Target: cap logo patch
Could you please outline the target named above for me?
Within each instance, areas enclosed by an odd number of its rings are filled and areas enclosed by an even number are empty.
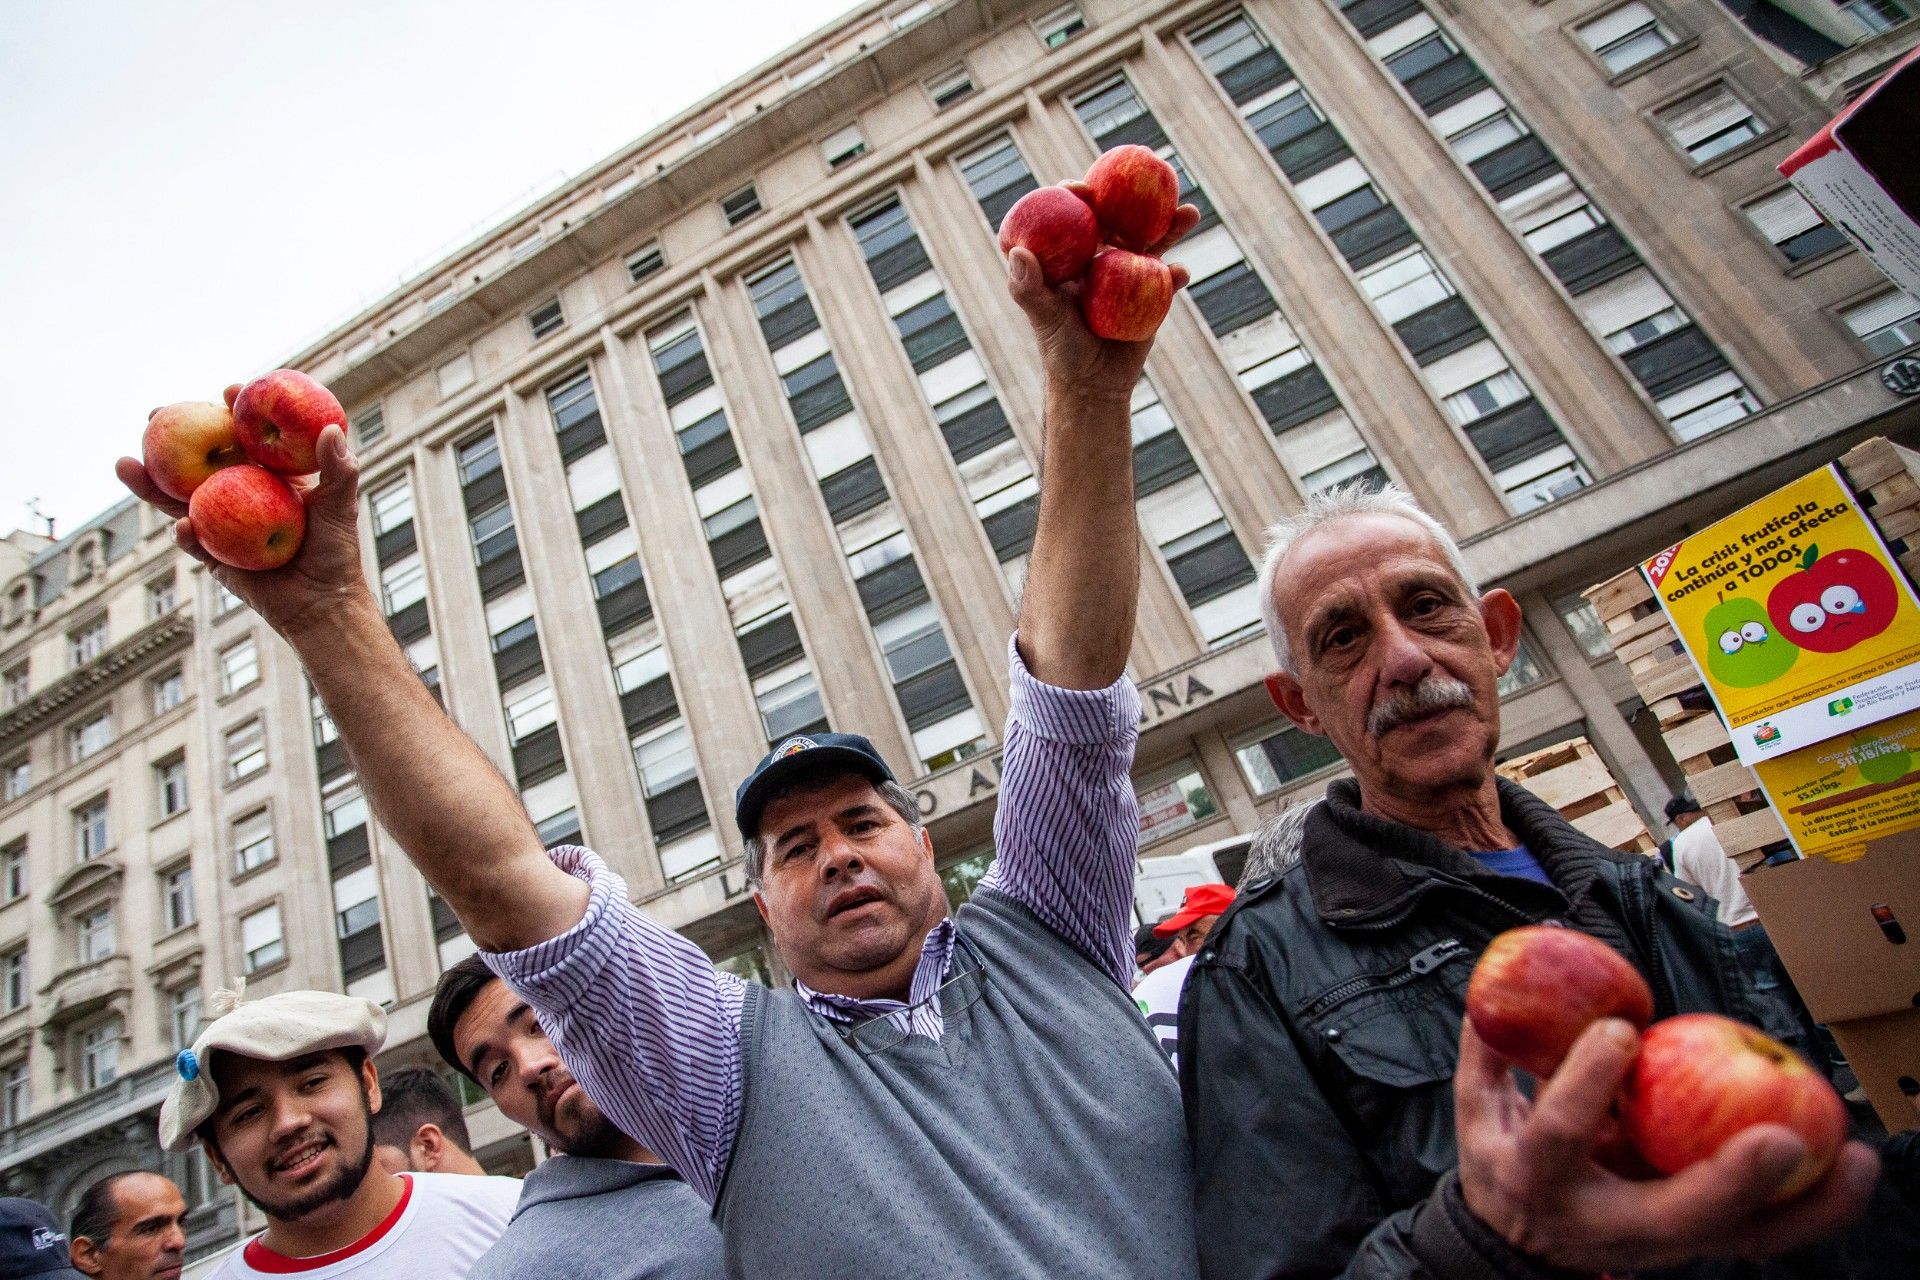
[[[177,1073],[182,1080],[189,1082],[195,1081],[200,1073],[200,1066],[193,1051],[189,1049],[180,1051],[176,1056],[175,1065]]]
[[[815,748],[818,744],[806,737],[796,737],[783,741],[774,753],[774,759],[782,759],[808,749]]]

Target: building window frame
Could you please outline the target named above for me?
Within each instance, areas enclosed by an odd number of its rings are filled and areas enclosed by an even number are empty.
[[[1693,49],[1698,44],[1698,38],[1663,5],[1647,0],[1623,0],[1569,20],[1563,28],[1570,39],[1606,77],[1609,84],[1617,86],[1635,78]],[[1586,29],[1603,23],[1635,5],[1647,12],[1648,20],[1615,36],[1598,46],[1590,41]],[[1608,59],[1607,52],[1623,50],[1650,28],[1665,41],[1663,47],[1616,68]]]
[[[162,906],[162,920],[165,933],[170,934],[197,923],[197,909],[194,896],[193,869],[189,860],[162,869],[158,874]]]
[[[263,807],[244,814],[229,824],[229,834],[235,877],[243,876],[277,861],[271,812],[269,808]]]
[[[256,907],[238,917],[242,972],[249,977],[287,962],[283,914],[279,899],[275,898]],[[264,923],[260,930],[250,931],[249,926],[255,921],[265,921],[270,915],[272,934],[266,933]],[[249,946],[249,942],[257,938],[257,945]]]

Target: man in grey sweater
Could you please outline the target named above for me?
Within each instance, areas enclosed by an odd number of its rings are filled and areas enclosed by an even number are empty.
[[[468,1280],[572,1280],[584,1276],[642,1280],[717,1280],[724,1275],[720,1237],[704,1201],[642,1145],[616,1128],[578,1086],[527,1006],[475,956],[444,972],[427,1019],[429,1035],[447,1063],[483,1087],[507,1117],[538,1135],[554,1154],[525,1178],[521,1197],[505,1232],[473,1268]]]

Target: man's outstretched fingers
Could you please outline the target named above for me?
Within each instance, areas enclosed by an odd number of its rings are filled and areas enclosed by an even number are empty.
[[[187,514],[187,504],[180,502],[161,491],[154,483],[141,462],[131,457],[122,457],[115,462],[115,475],[138,499],[155,507],[166,514],[179,518]]]
[[[1541,1086],[1518,1142],[1518,1153],[1530,1175],[1545,1180],[1567,1175],[1586,1164],[1637,1048],[1637,1036],[1631,1024],[1612,1018],[1597,1021],[1583,1032],[1551,1079]]]
[[[1148,251],[1155,256],[1163,255],[1190,234],[1199,221],[1201,216],[1197,206],[1184,204],[1177,207],[1168,233]]]
[[[173,530],[174,541],[180,550],[201,563],[212,566],[218,563],[201,544],[192,529],[190,522],[183,517],[176,521]]]

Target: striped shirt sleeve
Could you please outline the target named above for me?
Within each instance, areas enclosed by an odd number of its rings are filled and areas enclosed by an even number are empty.
[[[590,898],[584,917],[565,933],[519,952],[481,953],[487,964],[535,1010],[539,1023],[589,1097],[615,1125],[653,1151],[710,1202],[715,1198],[738,1127],[742,1092],[741,1019],[746,985],[737,976],[719,972],[695,944],[649,919],[629,902],[625,883],[598,856],[583,848],[562,845],[549,852],[555,865],[590,884]]]
[[[1141,711],[1138,692],[1126,675],[1102,690],[1071,690],[1044,684],[1027,670],[1015,642],[1010,640],[1011,699],[1001,762],[1000,795],[995,821],[996,860],[984,883],[1018,901],[1124,987],[1133,975],[1130,918],[1137,849],[1138,805],[1130,774]]]

